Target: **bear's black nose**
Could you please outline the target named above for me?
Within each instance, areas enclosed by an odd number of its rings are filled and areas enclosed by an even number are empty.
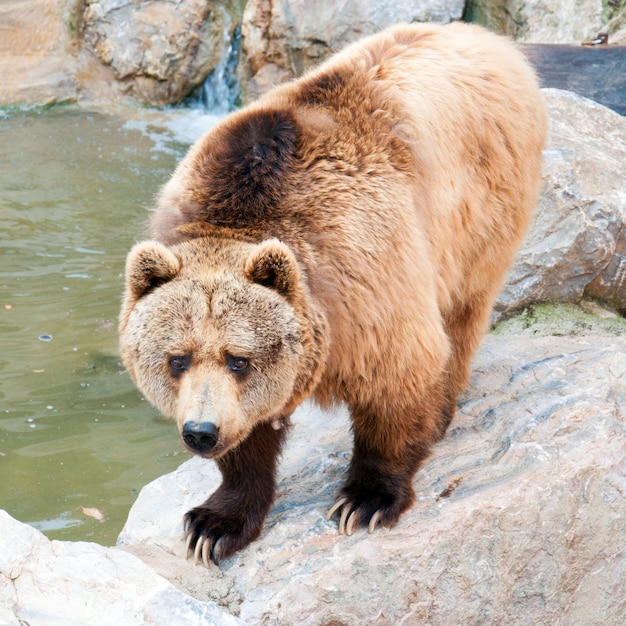
[[[203,422],[199,423],[194,421],[188,421],[184,423],[182,431],[182,437],[185,443],[191,450],[200,454],[205,454],[211,451],[217,443],[219,438],[219,429],[215,424],[208,422]]]

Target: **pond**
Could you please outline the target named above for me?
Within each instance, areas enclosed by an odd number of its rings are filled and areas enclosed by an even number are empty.
[[[148,111],[139,109],[104,112],[62,107],[48,110],[0,111],[0,273],[0,508],[43,531],[49,538],[93,541],[113,546],[141,487],[187,460],[174,424],[165,420],[141,397],[122,368],[117,346],[117,320],[122,292],[125,255],[134,242],[144,238],[148,210],[158,189],[168,178],[189,144],[217,119],[193,110]]]

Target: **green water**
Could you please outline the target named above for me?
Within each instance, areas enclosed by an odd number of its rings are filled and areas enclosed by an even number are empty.
[[[125,255],[133,242],[142,238],[148,208],[159,186],[165,182],[191,139],[176,131],[177,125],[193,136],[195,126],[187,127],[191,113],[124,111],[115,114],[62,108],[45,111],[0,113],[0,506],[21,521],[29,523],[56,539],[89,540],[112,546],[142,485],[180,465],[186,458],[174,425],[160,417],[133,387],[118,358],[117,325]],[[83,513],[81,507],[97,508],[107,519],[104,523]]]

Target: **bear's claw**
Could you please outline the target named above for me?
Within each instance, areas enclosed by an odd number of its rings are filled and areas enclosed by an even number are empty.
[[[326,516],[327,520],[331,519],[335,512],[341,510],[339,525],[339,534],[350,536],[355,528],[360,527],[361,517],[361,513],[357,503],[353,502],[347,497],[341,497],[335,503],[328,512]],[[379,509],[374,512],[371,517],[368,524],[368,533],[373,533],[382,518],[382,511]]]
[[[348,498],[346,497],[340,497],[335,503],[328,512],[326,516],[326,520],[330,520],[335,512],[341,507],[348,502]]]
[[[372,516],[369,523],[368,528],[368,533],[373,533],[380,520],[382,516],[382,512],[378,509]]]
[[[194,536],[192,533],[187,533],[186,537],[185,558],[188,560],[193,554],[194,564],[196,565],[203,563],[206,567],[210,567],[210,560],[218,567],[222,555],[221,554],[222,539],[220,536],[215,542],[212,537],[205,536],[201,536],[196,539],[195,547],[193,546]]]
[[[217,505],[210,499],[202,505],[191,510],[185,515],[184,530],[185,543],[185,555],[187,559],[193,558],[196,565],[201,563],[208,567],[213,563],[218,567],[221,562],[246,546],[260,535],[263,518],[248,509],[247,515],[242,514],[241,507],[237,505],[233,513],[224,507],[219,508],[220,498],[216,497]]]

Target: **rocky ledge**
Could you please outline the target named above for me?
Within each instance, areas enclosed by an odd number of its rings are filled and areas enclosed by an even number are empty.
[[[346,414],[321,415],[313,408],[299,411],[283,462],[279,494],[260,540],[222,566],[208,570],[183,560],[180,517],[187,509],[207,497],[220,479],[212,464],[195,459],[143,490],[119,541],[192,596],[214,601],[250,624],[404,624],[569,623],[618,623],[626,608],[626,583],[622,575],[626,542],[622,524],[626,513],[626,359],[624,338],[592,336],[574,338],[490,336],[476,361],[472,384],[447,435],[414,481],[418,502],[394,529],[369,535],[362,530],[349,537],[338,536],[336,522],[324,518],[340,485],[351,449],[349,424]]]
[[[536,301],[555,300],[575,302],[590,296],[611,302],[617,309],[626,310],[624,218],[626,210],[626,118],[566,91],[544,90],[552,119],[542,195],[536,218],[498,304],[498,317],[525,305],[526,313],[505,326],[511,334],[490,334],[475,361],[472,380],[449,431],[415,479],[417,503],[394,529],[341,537],[324,516],[341,483],[351,449],[349,423],[345,412],[322,414],[311,406],[298,409],[281,467],[279,494],[259,540],[217,568],[206,569],[183,559],[181,517],[187,509],[207,498],[220,479],[214,464],[195,458],[144,488],[114,549],[93,544],[50,541],[32,528],[0,513],[0,624],[56,624],[348,624],[621,623],[626,612],[626,532],[626,335],[622,317],[577,316],[569,326],[537,324]]]
[[[240,624],[350,624],[619,623],[626,610],[626,580],[623,576],[626,508],[626,337],[594,335],[578,337],[535,336],[532,327],[520,335],[489,335],[476,361],[472,381],[449,432],[414,481],[418,502],[394,529],[339,537],[335,521],[326,521],[325,514],[339,488],[351,449],[350,423],[344,411],[323,415],[311,406],[298,409],[282,463],[279,494],[259,540],[218,567],[207,569],[184,559],[181,517],[187,509],[206,498],[220,481],[214,464],[195,458],[144,488],[133,508],[117,548],[47,540],[39,532],[0,514],[0,622],[10,624]]]

